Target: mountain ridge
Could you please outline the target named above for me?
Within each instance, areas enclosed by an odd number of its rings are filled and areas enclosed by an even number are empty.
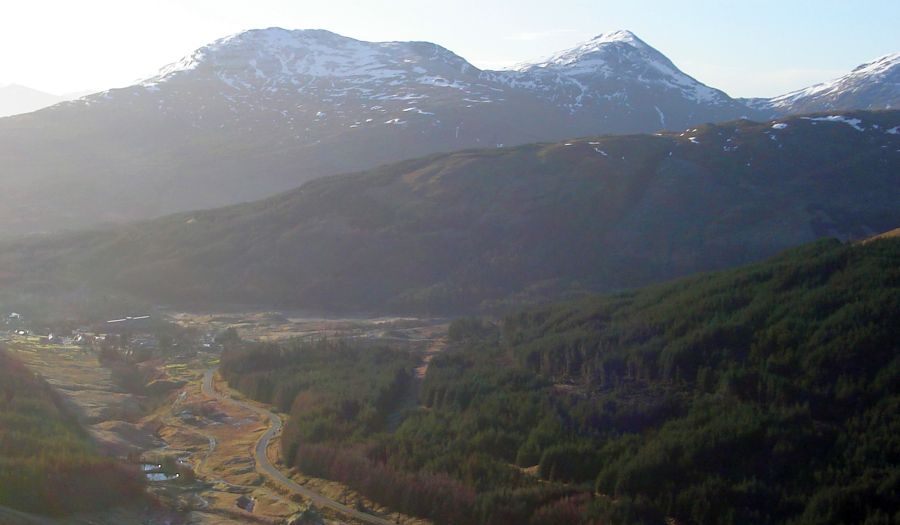
[[[367,171],[318,179],[266,200],[205,211],[186,212],[160,219],[90,232],[22,240],[2,245],[0,265],[5,271],[0,287],[27,288],[58,280],[61,291],[72,284],[127,293],[164,304],[211,303],[256,303],[340,313],[354,312],[440,313],[503,309],[505,305],[634,287],[690,273],[746,263],[824,236],[852,239],[867,237],[900,225],[896,203],[900,198],[900,134],[890,132],[900,125],[900,110],[794,117],[762,123],[738,121],[661,134],[593,137],[559,142],[436,154]]]
[[[875,110],[880,109],[890,109],[900,107],[900,52],[887,54],[858,66],[843,76],[778,96],[766,99],[744,99],[748,105],[756,109],[772,111],[774,115],[855,109]]]

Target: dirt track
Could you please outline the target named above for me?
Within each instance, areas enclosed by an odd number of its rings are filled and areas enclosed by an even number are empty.
[[[268,457],[267,451],[273,438],[280,433],[283,425],[281,418],[276,414],[252,404],[243,402],[218,392],[215,388],[213,380],[216,368],[207,369],[204,375],[202,385],[202,394],[226,403],[232,403],[268,419],[270,423],[268,430],[258,440],[254,449],[254,457],[258,471],[279,485],[310,500],[317,505],[331,509],[359,521],[376,525],[395,525],[395,522],[390,521],[359,511],[298,484],[286,476],[271,463]]]

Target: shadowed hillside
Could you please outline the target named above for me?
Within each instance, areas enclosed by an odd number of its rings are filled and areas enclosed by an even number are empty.
[[[896,132],[900,111],[786,118],[775,123],[733,122],[665,134],[603,137],[499,149],[466,151],[409,161],[358,174],[329,177],[267,200],[214,210],[175,215],[158,220],[88,233],[38,238],[5,244],[0,252],[0,287],[35,290],[56,282],[53,292],[85,288],[122,292],[165,303],[262,303],[324,311],[359,312],[368,311],[451,312],[501,306],[504,302],[542,300],[585,291],[606,291],[642,285],[694,272],[742,264],[827,235],[852,240],[890,229],[900,222],[900,136]]]

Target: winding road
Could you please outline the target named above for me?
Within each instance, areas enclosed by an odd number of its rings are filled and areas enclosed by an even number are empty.
[[[231,403],[269,420],[269,427],[256,443],[253,454],[258,471],[272,480],[277,484],[308,499],[320,507],[326,507],[359,521],[376,525],[394,525],[396,523],[355,509],[307,488],[295,482],[286,476],[271,463],[267,454],[267,450],[273,438],[281,431],[283,424],[282,420],[278,415],[260,407],[235,399],[227,395],[220,394],[215,388],[213,379],[216,371],[216,367],[207,369],[204,374],[201,388],[202,394],[216,399],[222,402]]]

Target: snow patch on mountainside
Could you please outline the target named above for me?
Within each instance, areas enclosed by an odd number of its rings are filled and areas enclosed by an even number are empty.
[[[831,115],[833,116],[819,117],[804,117],[804,119],[816,122],[837,122],[846,124],[861,132],[866,130],[861,126],[862,120],[855,118],[850,118],[838,115]]]

